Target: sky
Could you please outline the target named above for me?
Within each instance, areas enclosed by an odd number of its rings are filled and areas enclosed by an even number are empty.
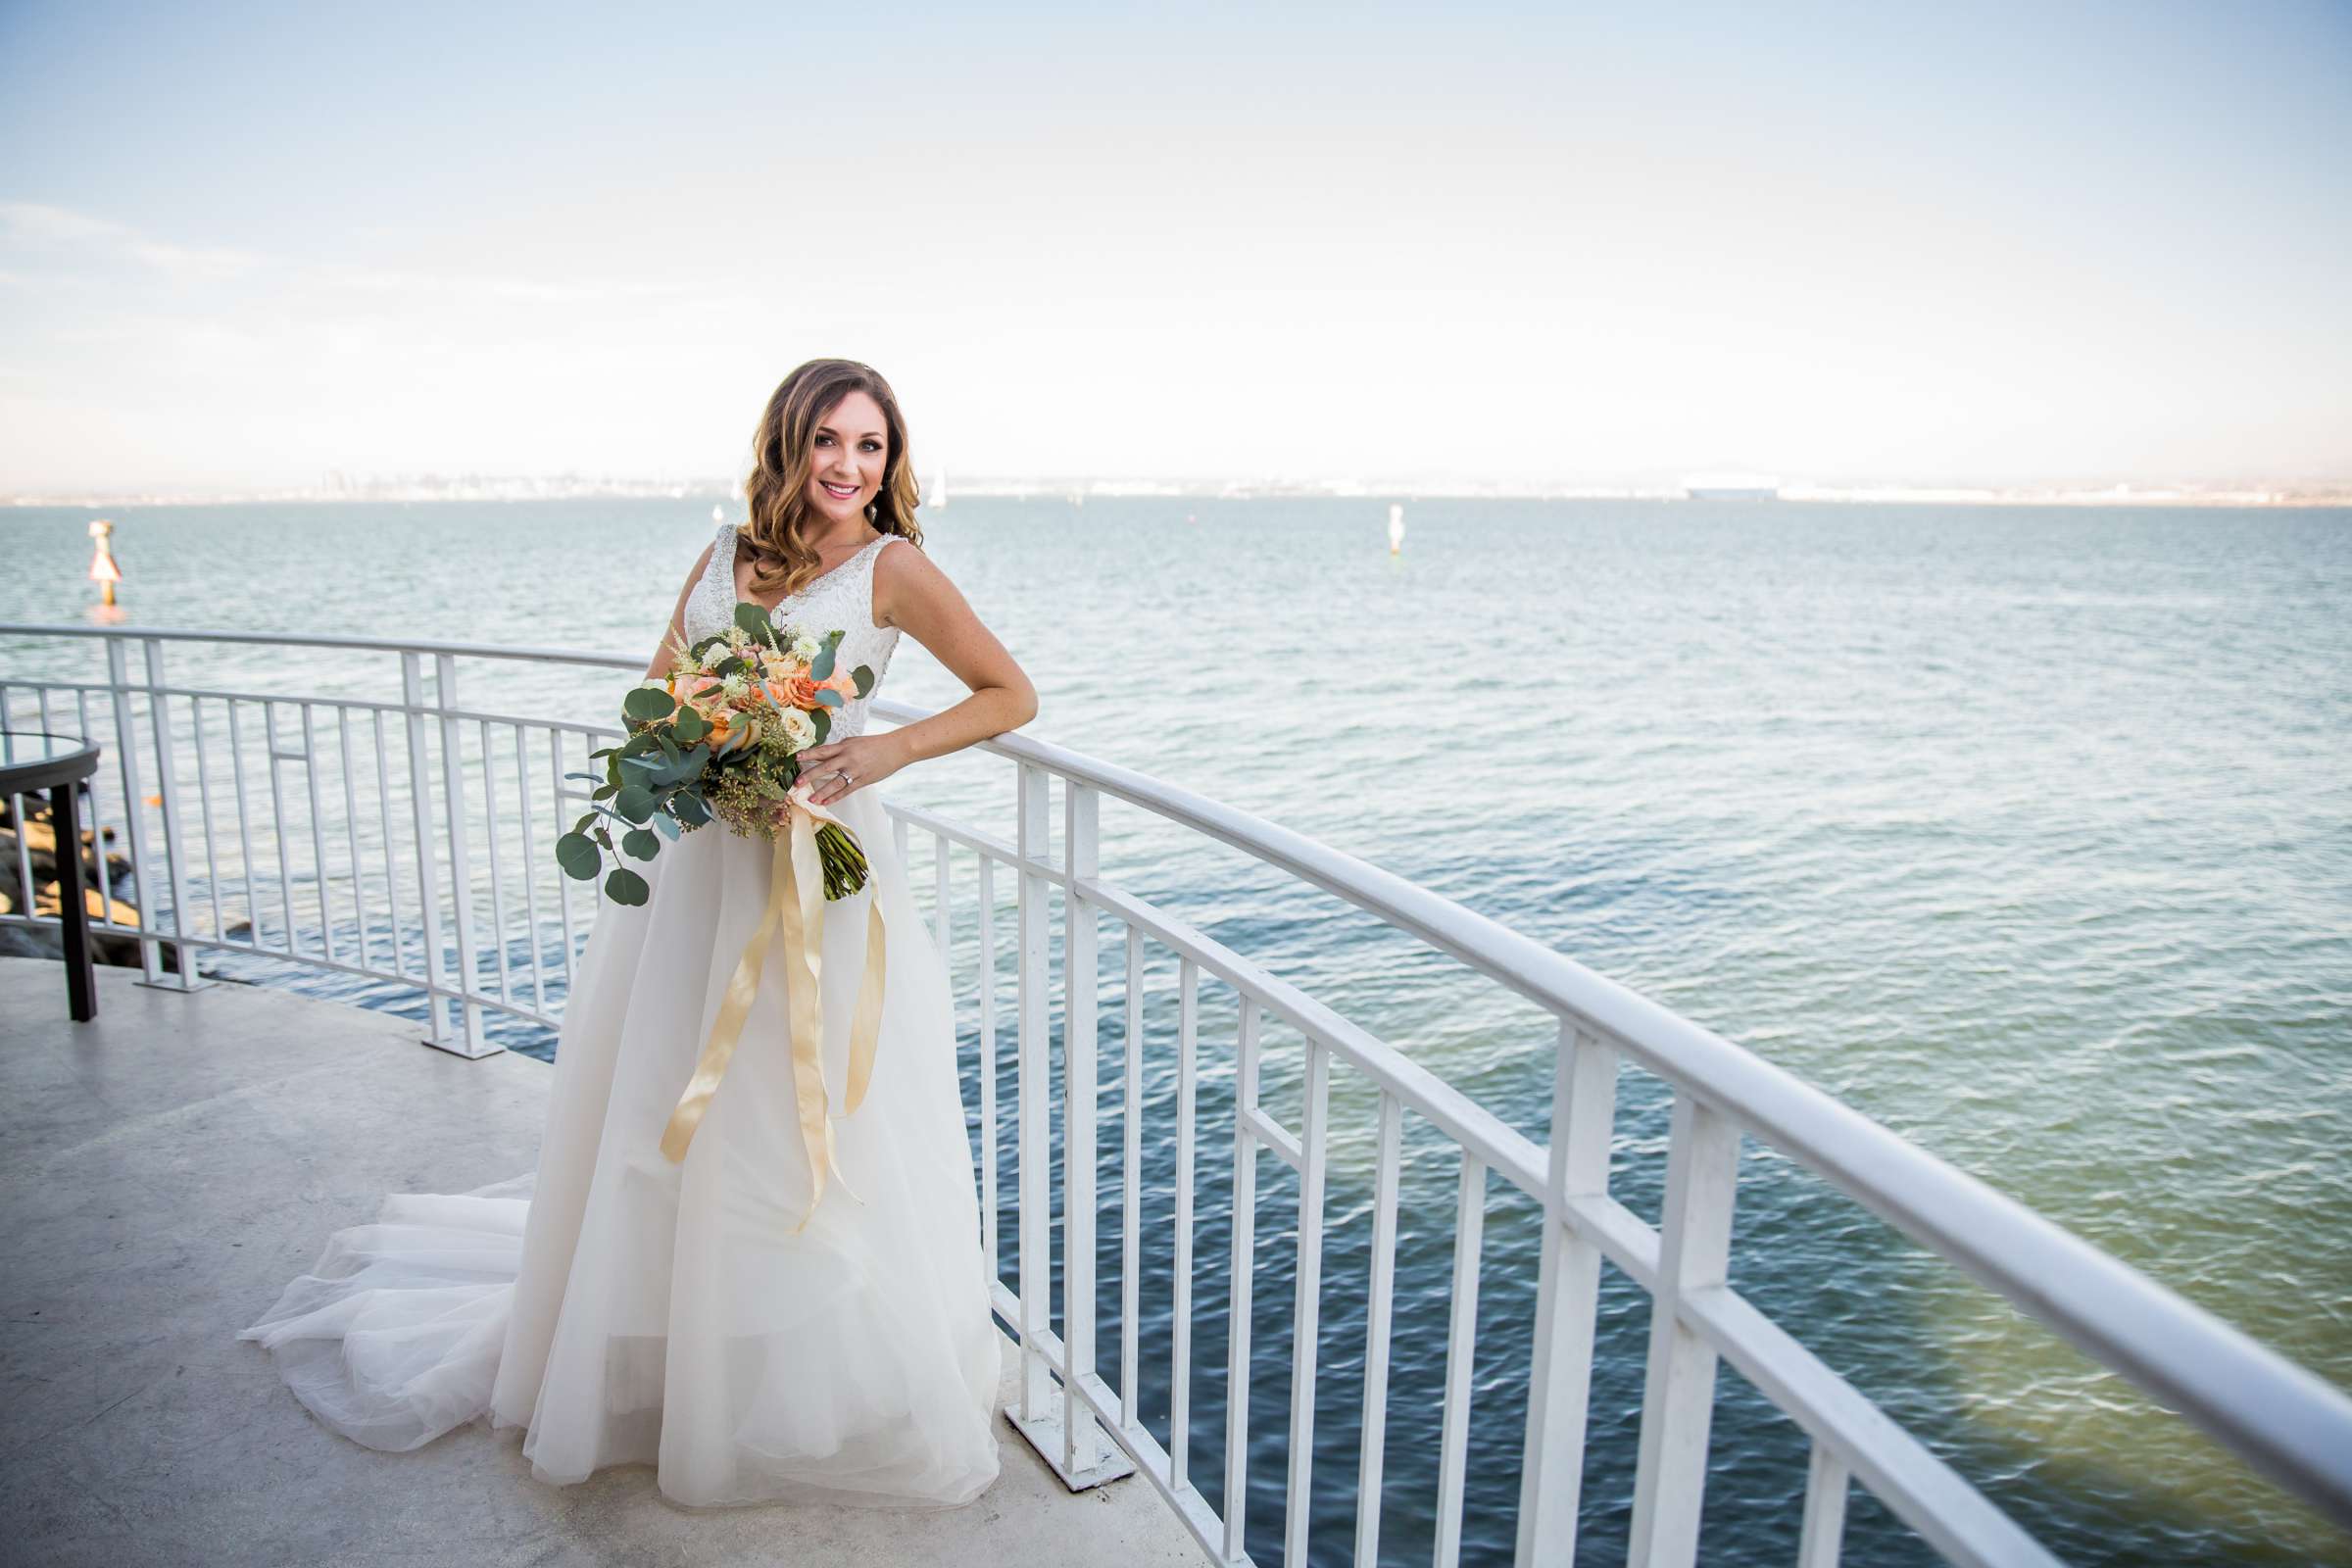
[[[819,8],[138,6],[0,1],[0,495],[159,489],[197,493],[318,485],[328,472],[737,476],[765,397],[791,366],[822,354],[867,361],[898,390],[922,473],[1631,485],[1732,470],[1823,484],[2330,482],[2352,471],[2352,5],[2134,3],[1381,7]]]

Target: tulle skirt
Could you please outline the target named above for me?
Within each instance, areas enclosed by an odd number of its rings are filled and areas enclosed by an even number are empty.
[[[875,1068],[861,1107],[834,1124],[840,1172],[804,1227],[811,1184],[790,1073],[783,939],[773,938],[740,1044],[682,1163],[668,1161],[658,1145],[765,903],[773,847],[711,824],[665,845],[649,865],[650,899],[635,908],[602,900],[564,1012],[536,1171],[466,1193],[388,1196],[375,1222],[334,1233],[318,1264],[240,1336],[268,1347],[295,1395],[329,1427],[374,1448],[411,1449],[468,1420],[526,1429],[521,1447],[540,1481],[567,1485],[614,1463],[655,1463],[663,1495],[697,1507],[781,1500],[906,1508],[957,1507],[985,1492],[1000,1471],[994,1421],[1000,1351],[984,1278],[972,1159],[956,1079],[952,1003],[940,955],[910,899],[881,803],[868,788],[833,808],[857,832],[872,867],[867,889],[826,906],[821,967],[827,1083],[838,1113],[847,1082],[848,1036],[864,956],[867,900],[884,900],[888,973]]]

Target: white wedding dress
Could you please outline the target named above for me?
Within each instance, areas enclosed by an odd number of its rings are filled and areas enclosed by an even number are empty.
[[[833,804],[870,860],[867,888],[825,906],[821,963],[826,1085],[839,1111],[871,898],[883,899],[888,962],[877,1055],[863,1103],[834,1123],[839,1170],[814,1208],[789,1056],[783,938],[774,937],[739,1045],[681,1163],[658,1147],[765,903],[773,846],[710,823],[636,863],[652,887],[642,906],[599,903],[564,1016],[536,1171],[466,1194],[388,1196],[375,1222],[334,1233],[318,1264],[238,1338],[261,1341],[299,1398],[329,1427],[374,1448],[411,1449],[468,1420],[526,1429],[521,1447],[542,1482],[571,1484],[614,1463],[652,1462],[667,1498],[702,1507],[777,1500],[908,1508],[958,1507],[984,1493],[1000,1472],[994,1418],[1001,1354],[984,1277],[974,1175],[957,1080],[952,1004],[942,958],[912,902],[882,805],[868,786]],[[846,628],[838,658],[884,673],[899,633],[871,621],[872,570],[888,535],[777,608],[778,616],[814,633]],[[690,641],[731,623],[735,533],[725,526],[684,612]],[[868,704],[861,698],[836,713],[834,737],[860,733]]]

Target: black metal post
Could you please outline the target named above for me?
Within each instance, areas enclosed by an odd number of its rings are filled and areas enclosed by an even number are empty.
[[[89,933],[78,819],[75,797],[77,781],[67,779],[49,790],[56,840],[55,859],[59,883],[64,958],[67,970],[71,1019],[89,1022],[96,1014],[96,987]]]

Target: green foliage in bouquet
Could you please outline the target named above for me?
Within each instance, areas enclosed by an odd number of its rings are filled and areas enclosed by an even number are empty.
[[[735,722],[711,720],[660,685],[633,687],[623,700],[624,743],[589,754],[605,762],[603,773],[571,772],[564,776],[596,784],[589,810],[556,844],[556,857],[564,873],[582,881],[596,878],[606,854],[650,861],[667,841],[718,819],[738,831],[772,841],[778,834],[773,812],[786,801],[799,773],[798,752],[829,735],[831,711],[843,705],[842,693],[829,689],[817,693],[818,708],[802,714],[814,727],[813,742],[794,739],[784,708],[768,689],[760,661],[769,652],[789,656],[796,639],[756,603],[745,601],[735,606],[735,630],[675,647],[674,670],[696,672],[717,682],[740,674],[746,691],[733,701]],[[825,822],[815,832],[827,899],[840,899],[865,885],[867,863],[856,841],[837,824]],[[616,863],[603,886],[616,904],[642,906],[651,894],[647,881],[624,863]],[[808,672],[815,681],[831,678],[842,630],[823,637]],[[872,670],[861,664],[851,673],[858,697],[872,691]]]

